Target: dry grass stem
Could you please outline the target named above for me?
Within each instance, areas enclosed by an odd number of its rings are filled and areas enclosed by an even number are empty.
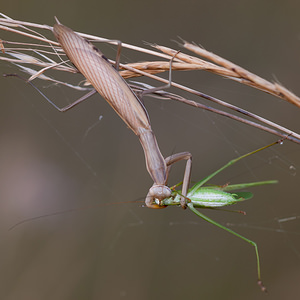
[[[196,45],[183,41],[182,47],[202,57],[202,58],[197,57],[174,50],[167,47],[156,45],[150,45],[156,49],[153,50],[122,43],[122,47],[145,53],[160,58],[166,59],[166,61],[146,61],[137,63],[125,64],[120,64],[120,74],[125,78],[132,78],[142,76],[146,76],[162,82],[168,83],[169,81],[155,75],[155,74],[169,71],[170,65],[169,61],[174,54],[177,54],[172,65],[172,70],[190,71],[191,70],[204,70],[241,83],[273,95],[300,107],[300,99],[278,83],[272,83],[250,72],[235,64]],[[68,63],[67,58],[57,42],[52,40],[52,26],[14,20],[0,13],[0,29],[24,38],[30,39],[30,42],[0,40],[1,60],[14,64],[23,71],[30,75],[29,82],[37,78],[64,85],[79,90],[91,90],[85,86],[74,85],[54,79],[44,74],[50,69],[72,73],[78,73],[78,70],[72,65]],[[208,110],[236,120],[277,135],[282,137],[289,136],[286,138],[300,144],[300,135],[286,128],[264,118],[223,101],[172,81],[173,86],[226,107],[266,125],[260,124],[211,107],[207,106],[171,93],[164,92],[163,98],[179,101],[192,106]],[[96,42],[101,42],[105,41],[115,45],[117,42],[103,38],[87,34],[78,33],[83,37]],[[40,30],[46,30],[46,35],[49,34],[51,39],[34,30],[31,28],[36,28]],[[162,93],[156,93],[156,96],[162,96]],[[143,84],[137,88],[144,89]],[[32,69],[37,66],[39,70]],[[115,61],[110,60],[112,64]]]
[[[185,62],[192,63],[190,64],[201,66],[201,69],[211,72],[216,74],[239,82],[270,94],[285,100],[299,107],[300,107],[300,98],[291,92],[281,85],[277,83],[272,83],[258,76],[235,64],[211,52],[204,49],[197,45],[192,44],[185,41],[182,46],[186,49],[190,50],[198,55],[203,57],[212,61],[217,64],[213,64],[206,61],[189,55],[183,54],[179,54],[176,56]],[[178,50],[171,49],[163,46],[155,45],[154,47],[159,50],[171,56],[175,54]]]

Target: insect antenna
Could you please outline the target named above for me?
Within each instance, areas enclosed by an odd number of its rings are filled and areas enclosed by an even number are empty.
[[[31,222],[41,219],[42,219],[55,216],[67,214],[90,209],[97,207],[110,206],[123,204],[136,203],[144,203],[144,198],[140,197],[135,200],[118,202],[110,203],[104,203],[96,205],[91,205],[77,208],[69,209],[64,210],[46,214],[41,215],[28,218],[20,221],[10,227],[9,227],[8,231],[11,231],[21,225]]]

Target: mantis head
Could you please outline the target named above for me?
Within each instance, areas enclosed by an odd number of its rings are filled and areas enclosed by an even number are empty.
[[[145,202],[148,208],[164,208],[167,206],[163,205],[154,204],[155,199],[156,199],[160,202],[159,203],[163,200],[170,197],[171,196],[171,192],[170,188],[164,185],[162,185],[154,184],[149,190]]]

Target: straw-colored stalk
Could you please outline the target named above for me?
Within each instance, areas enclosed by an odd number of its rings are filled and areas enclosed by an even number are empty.
[[[182,40],[180,46],[202,57],[201,58],[159,45],[151,45],[155,50],[144,48],[122,43],[123,47],[164,59],[166,61],[146,61],[137,63],[125,64],[120,64],[120,74],[127,79],[142,76],[146,76],[162,82],[166,83],[169,81],[153,74],[169,71],[170,67],[170,60],[176,53],[176,56],[172,65],[172,70],[190,71],[191,70],[204,70],[215,74],[244,84],[273,95],[300,107],[300,98],[278,83],[272,83],[221,57],[200,47]],[[73,73],[78,73],[78,70],[72,65],[68,63],[68,59],[65,55],[58,42],[46,37],[33,29],[52,31],[51,26],[19,21],[12,19],[0,13],[0,29],[6,31],[29,38],[29,43],[14,41],[8,41],[0,40],[0,49],[4,55],[0,55],[0,60],[6,61],[15,64],[25,72],[32,76],[27,81],[31,81],[37,78],[44,80],[52,81],[57,84],[62,84],[78,90],[85,90],[89,89],[87,82],[84,86],[78,85],[74,85],[54,79],[44,74],[48,69]],[[264,118],[218,99],[172,81],[173,86],[214,102],[254,119],[259,123],[204,105],[194,101],[183,98],[179,95],[166,92],[159,92],[155,93],[156,96],[179,101],[193,106],[211,111],[236,120],[266,131],[281,137],[284,137],[297,143],[300,143],[300,135],[286,128]],[[101,42],[105,41],[112,44],[116,44],[116,42],[88,34],[78,33],[82,36],[94,42]],[[145,89],[145,85],[141,84],[133,87],[139,91]],[[32,69],[31,66],[39,67],[39,70]],[[35,40],[40,43],[34,43]]]

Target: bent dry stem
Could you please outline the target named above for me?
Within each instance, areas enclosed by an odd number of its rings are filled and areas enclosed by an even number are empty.
[[[185,198],[187,199],[187,206],[194,214],[206,221],[238,237],[252,245],[255,249],[257,264],[258,283],[262,291],[267,292],[262,282],[261,277],[260,261],[257,244],[253,241],[220,224],[198,211],[196,208],[208,208],[215,209],[237,203],[252,198],[253,194],[249,192],[238,192],[230,193],[231,190],[238,190],[256,186],[277,183],[277,181],[275,180],[229,185],[221,186],[202,186],[219,173],[228,167],[234,164],[240,160],[274,145],[278,143],[282,144],[282,139],[271,144],[258,149],[234,159],[229,162],[205,178],[194,185],[188,192]],[[173,188],[172,196],[162,201],[161,205],[168,206],[180,205],[181,191],[177,191]]]
[[[40,30],[53,31],[51,26],[19,21],[0,13],[0,29],[20,36],[24,36],[30,39],[29,43],[14,41],[8,41],[0,40],[0,55],[0,60],[6,61],[16,65],[23,71],[31,75],[30,80],[37,78],[61,84],[77,90],[83,90],[88,88],[77,85],[74,85],[54,79],[44,75],[47,70],[52,69],[59,71],[65,71],[71,73],[78,73],[77,69],[69,64],[60,57],[66,55],[58,43],[45,37],[40,33],[33,30],[34,27]],[[282,86],[277,83],[271,83],[237,65],[198,46],[182,40],[179,44],[188,50],[204,58],[204,59],[183,53],[177,54],[171,69],[178,70],[203,70],[214,73],[218,75],[247,85],[259,90],[266,92],[300,106],[300,99],[295,95]],[[213,102],[230,109],[245,116],[240,116],[211,107],[182,97],[178,95],[172,95],[171,99],[209,111],[276,135],[282,138],[288,134],[293,134],[287,138],[296,143],[300,144],[300,134],[255,114],[211,96],[205,94],[174,82],[171,85],[189,93]],[[120,75],[124,78],[129,78],[141,76],[145,76],[163,82],[167,82],[162,78],[152,74],[160,73],[169,70],[169,64],[165,61],[147,61],[130,64],[122,64],[117,61],[108,60],[113,64],[122,68]],[[178,51],[162,46],[151,44],[157,51],[122,43],[122,47],[170,60]],[[118,52],[120,49],[120,42],[86,34],[76,33],[77,35],[95,42],[107,42],[115,45],[118,44]],[[40,69],[39,71],[23,66],[21,64],[36,66]],[[254,119],[255,121],[248,120],[248,118]],[[34,43],[35,40],[40,43]]]

